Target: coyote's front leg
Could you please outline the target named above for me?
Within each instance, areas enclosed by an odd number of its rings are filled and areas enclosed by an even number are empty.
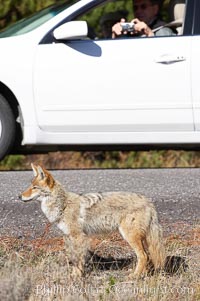
[[[89,241],[84,233],[80,232],[74,232],[69,235],[65,235],[65,242],[66,246],[67,254],[69,261],[72,265],[72,277],[78,278],[83,276],[84,272],[85,261],[87,253],[87,251],[89,247]]]

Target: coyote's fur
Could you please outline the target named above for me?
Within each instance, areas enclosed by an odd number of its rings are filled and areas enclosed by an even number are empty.
[[[25,201],[36,200],[41,200],[41,209],[51,223],[56,224],[59,229],[65,234],[68,245],[71,249],[71,262],[83,273],[84,261],[88,245],[87,234],[109,232],[118,230],[122,236],[129,244],[135,252],[137,257],[137,264],[134,272],[134,276],[139,276],[147,272],[147,262],[150,260],[153,264],[155,270],[159,270],[164,266],[165,257],[163,244],[162,231],[158,221],[156,210],[151,202],[143,196],[134,193],[126,192],[114,192],[79,194],[71,192],[65,191],[61,184],[53,178],[49,172],[43,168],[32,164],[32,168],[34,172],[34,178],[30,187],[20,195],[21,200]]]

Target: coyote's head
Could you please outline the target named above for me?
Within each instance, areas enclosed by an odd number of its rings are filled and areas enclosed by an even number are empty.
[[[28,189],[21,193],[19,197],[21,200],[25,202],[33,200],[39,200],[41,201],[48,197],[53,189],[55,181],[50,173],[39,165],[37,166],[33,164],[31,164],[34,173],[34,177],[30,186]]]

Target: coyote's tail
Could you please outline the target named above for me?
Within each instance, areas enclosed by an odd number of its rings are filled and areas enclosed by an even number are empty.
[[[148,249],[150,256],[151,259],[155,270],[159,270],[164,268],[165,260],[166,256],[165,254],[165,250],[163,242],[163,238],[162,229],[158,221],[157,215],[155,210],[153,210],[152,214],[152,218],[150,223],[149,232],[146,238],[147,239]]]

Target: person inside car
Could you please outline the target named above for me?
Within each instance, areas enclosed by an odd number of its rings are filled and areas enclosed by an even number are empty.
[[[171,28],[163,26],[167,23],[162,20],[160,15],[160,11],[163,0],[133,0],[133,7],[135,18],[131,22],[134,26],[133,30],[129,32],[123,30],[121,23],[125,23],[125,19],[123,18],[117,23],[113,25],[112,30],[112,38],[122,37],[124,34],[131,36],[144,36],[148,37],[155,36],[169,36],[175,34],[175,33]]]
[[[112,38],[112,26],[118,22],[122,19],[126,19],[128,14],[128,11],[126,10],[116,10],[118,11],[110,12],[107,13],[101,17],[100,22],[101,30],[103,38]]]

